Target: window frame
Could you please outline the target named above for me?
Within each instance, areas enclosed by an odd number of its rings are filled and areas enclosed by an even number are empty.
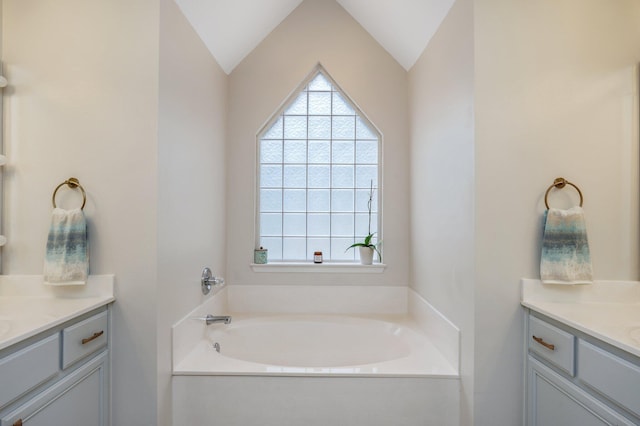
[[[284,116],[285,112],[312,81],[320,74],[332,85],[332,91],[338,92],[354,111],[355,117],[361,119],[371,132],[377,136],[377,182],[373,183],[377,200],[375,213],[377,217],[376,241],[381,242],[383,238],[383,192],[382,188],[383,176],[383,134],[373,123],[353,99],[346,93],[321,64],[317,64],[314,68],[286,98],[260,129],[256,132],[255,155],[254,240],[254,247],[259,249],[261,240],[261,154],[261,142],[264,136],[280,118]],[[313,260],[307,258],[308,253],[305,252],[305,259],[295,260],[271,260],[265,265],[252,264],[252,269],[257,272],[276,272],[275,266],[285,266],[285,269],[277,268],[277,272],[305,271],[304,265],[309,265],[316,270],[321,269],[327,272],[334,272],[332,265],[339,267],[335,271],[346,272],[362,272],[363,268],[370,272],[382,272],[387,265],[376,263],[372,265],[359,265],[356,252],[352,259],[325,259],[322,265],[313,264]],[[308,204],[308,181],[304,188]],[[357,186],[354,174],[354,197],[356,196]],[[308,249],[309,236],[305,234],[304,238]],[[309,212],[307,203],[304,214],[308,218]],[[354,237],[356,242],[361,242],[357,233]],[[305,117],[314,116],[307,111]],[[334,166],[333,158],[328,166]],[[353,166],[358,165],[354,157]],[[359,210],[355,210],[350,213],[356,214]],[[354,135],[354,144],[358,139]],[[333,144],[334,140],[332,136],[330,140]],[[306,166],[310,165],[307,158]],[[334,189],[331,184],[329,190]],[[286,267],[293,267],[293,271]],[[282,190],[286,188],[283,183]],[[332,112],[329,117],[334,117]],[[354,253],[358,249],[353,248]],[[307,136],[306,142],[310,141]],[[283,144],[285,139],[283,134]],[[328,238],[332,238],[331,233]]]

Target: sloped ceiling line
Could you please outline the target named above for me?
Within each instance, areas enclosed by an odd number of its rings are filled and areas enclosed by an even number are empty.
[[[175,0],[186,17],[224,71],[228,74],[274,29],[297,7],[301,4],[303,0]],[[407,71],[414,65],[450,9],[455,0],[325,0],[336,1]]]

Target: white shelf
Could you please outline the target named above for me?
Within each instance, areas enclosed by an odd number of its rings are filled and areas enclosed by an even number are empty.
[[[305,273],[309,272],[324,273],[383,273],[387,265],[378,263],[371,265],[365,265],[354,263],[328,263],[315,264],[311,262],[272,262],[265,264],[252,264],[250,265],[253,272],[262,273]]]

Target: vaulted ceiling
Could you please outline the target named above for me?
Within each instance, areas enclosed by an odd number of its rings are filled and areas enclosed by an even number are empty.
[[[230,73],[242,60],[304,0],[175,0],[211,53],[226,73]],[[413,66],[453,4],[454,0],[323,0],[337,2],[388,52],[407,70]]]

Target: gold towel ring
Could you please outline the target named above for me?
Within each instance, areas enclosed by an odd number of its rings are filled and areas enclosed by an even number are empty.
[[[52,198],[52,203],[54,208],[57,208],[56,204],[55,199],[57,191],[64,185],[68,185],[72,189],[78,188],[82,191],[83,201],[80,209],[83,210],[86,202],[86,194],[84,188],[80,184],[78,179],[74,177],[71,177],[60,184],[56,187],[53,193]]]
[[[548,211],[549,207],[548,200],[548,195],[552,188],[556,188],[561,189],[565,187],[565,185],[570,185],[576,189],[580,197],[580,208],[583,204],[583,195],[580,189],[574,184],[561,177],[555,179],[553,184],[546,190],[545,195],[545,205]]]

